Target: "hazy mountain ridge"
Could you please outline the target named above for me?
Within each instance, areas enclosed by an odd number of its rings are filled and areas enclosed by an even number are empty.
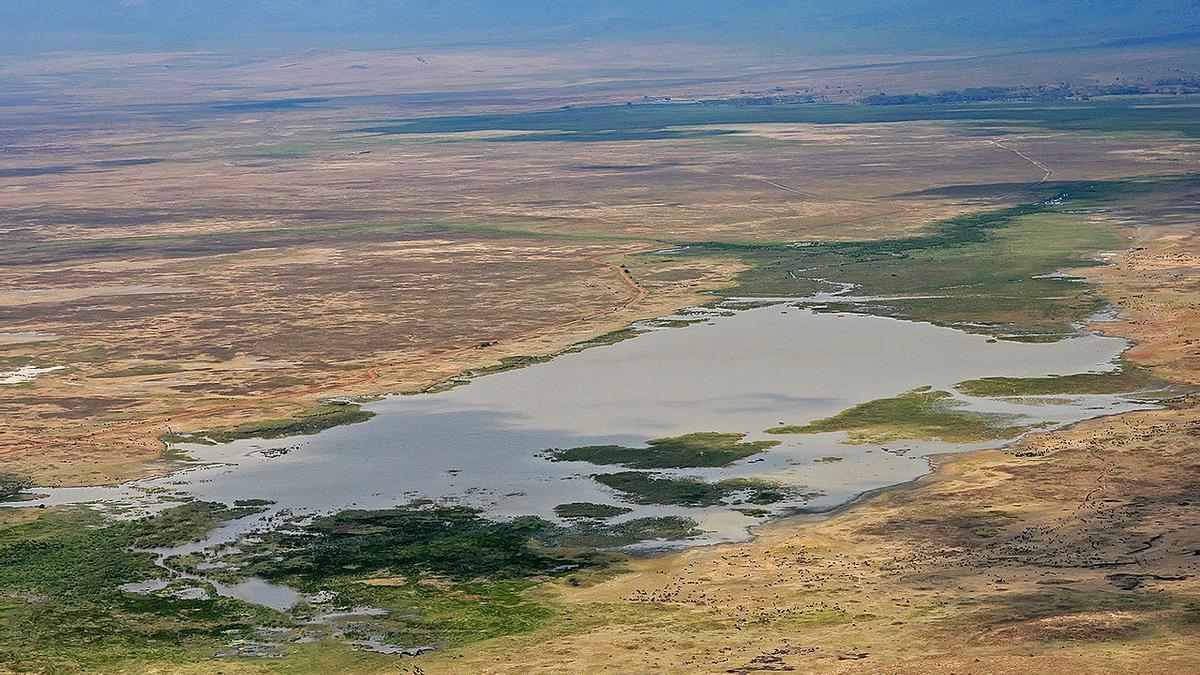
[[[820,0],[727,2],[670,0],[652,3],[621,0],[597,3],[584,0],[487,2],[483,0],[360,0],[314,0],[302,4],[277,0],[59,0],[50,7],[37,0],[8,0],[0,8],[0,52],[181,49],[384,48],[591,42],[602,43],[653,43],[677,41],[804,54],[861,53],[983,53],[1014,49],[1085,45],[1131,39],[1200,32],[1200,2],[1188,0],[1149,3],[1127,0],[1058,0],[1050,4],[1033,0],[912,0],[902,3],[879,0],[858,0],[831,5]]]

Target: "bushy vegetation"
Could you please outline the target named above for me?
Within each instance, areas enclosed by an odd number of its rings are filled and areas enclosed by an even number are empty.
[[[555,617],[555,609],[523,593],[545,579],[601,572],[617,557],[596,549],[614,548],[649,540],[681,540],[698,534],[693,520],[676,517],[641,518],[610,525],[591,517],[599,513],[629,510],[594,504],[569,505],[569,512],[589,515],[567,528],[533,516],[491,521],[469,507],[418,504],[376,511],[350,510],[318,518],[307,525],[277,529],[260,535],[261,542],[246,551],[235,551],[219,559],[238,575],[254,575],[309,592],[334,592],[338,606],[374,606],[390,611],[387,617],[373,620],[374,629],[394,645],[454,644],[532,630]]]
[[[449,506],[424,508],[401,508],[369,511],[350,510],[318,518],[301,530],[276,531],[264,535],[265,543],[245,557],[240,571],[268,578],[298,580],[309,586],[347,573],[362,576],[385,573],[406,576],[432,574],[449,579],[468,580],[482,577],[523,578],[546,573],[565,564],[581,564],[573,556],[534,545],[533,540],[554,530],[554,524],[532,516],[505,521],[493,521],[482,517],[478,511],[467,507]]]
[[[672,516],[637,518],[611,525],[604,525],[595,521],[582,522],[571,528],[558,531],[544,538],[546,542],[558,546],[574,548],[593,549],[615,548],[650,541],[682,541],[702,534],[694,521],[688,518]]]
[[[156,595],[135,595],[119,590],[121,584],[161,578],[164,572],[154,565],[154,555],[139,548],[172,545],[201,538],[216,524],[251,512],[246,509],[231,509],[218,504],[195,501],[147,518],[107,522],[95,513],[72,509],[36,509],[0,510],[0,667],[44,672],[103,671],[115,664],[144,658],[164,662],[185,662],[208,656],[231,639],[248,636],[253,626],[274,624],[284,619],[270,611],[224,598],[198,600]]]
[[[31,486],[31,481],[22,477],[5,473],[0,473],[0,502],[17,498],[22,491]]]

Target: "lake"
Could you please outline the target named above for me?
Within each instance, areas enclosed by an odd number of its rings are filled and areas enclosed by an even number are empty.
[[[197,460],[194,467],[167,477],[111,487],[34,490],[46,497],[20,505],[104,501],[119,506],[152,507],[182,496],[231,503],[242,498],[274,500],[268,512],[224,526],[209,542],[233,538],[283,512],[316,513],[350,508],[386,508],[422,499],[476,506],[491,516],[537,515],[555,521],[554,506],[572,501],[611,504],[633,509],[612,522],[647,516],[676,515],[694,518],[705,533],[690,544],[741,539],[767,514],[749,515],[729,506],[693,507],[632,504],[590,476],[622,469],[577,462],[551,462],[541,454],[547,449],[604,444],[642,446],[648,439],[704,431],[748,433],[747,439],[780,440],[782,445],[722,468],[661,470],[655,473],[715,480],[736,477],[762,478],[794,487],[793,497],[762,508],[774,514],[829,509],[867,491],[915,479],[929,471],[928,454],[999,446],[1000,442],[953,444],[929,441],[848,446],[842,433],[789,436],[762,433],[778,423],[799,424],[835,414],[857,404],[926,386],[947,390],[963,380],[989,376],[1029,377],[1107,370],[1128,345],[1122,340],[1089,334],[1048,344],[998,341],[946,327],[856,314],[824,313],[781,303],[752,309],[698,308],[678,317],[697,322],[680,327],[648,327],[637,338],[566,354],[547,362],[485,376],[435,393],[391,396],[364,406],[377,414],[368,422],[329,429],[316,435],[276,440],[244,440],[216,446],[186,444],[177,447]],[[973,409],[1020,416],[1020,422],[1058,425],[1148,406],[1119,396],[1080,396],[1039,402],[959,398]]]

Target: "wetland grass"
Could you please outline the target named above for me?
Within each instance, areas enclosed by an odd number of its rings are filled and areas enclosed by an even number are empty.
[[[311,435],[334,427],[366,421],[374,416],[373,412],[363,410],[358,404],[337,402],[330,402],[311,407],[301,412],[296,418],[272,419],[244,423],[225,429],[187,433],[173,433],[160,437],[165,443],[182,443],[221,444],[243,439],[257,438],[262,439],[275,439],[301,435]]]
[[[192,502],[146,518],[112,521],[88,510],[63,508],[0,510],[0,614],[0,661],[14,669],[44,672],[83,671],[102,672],[139,659],[182,664],[205,658],[232,639],[253,637],[253,627],[284,624],[287,619],[269,610],[226,598],[186,599],[169,593],[141,595],[120,591],[119,585],[161,578],[164,572],[154,565],[154,554],[137,550],[143,547],[171,545],[199,539],[218,524],[252,512],[206,502]]]
[[[668,541],[677,542],[701,535],[702,531],[697,528],[695,520],[677,516],[662,516],[638,518],[611,525],[604,525],[595,521],[579,523],[570,529],[563,530],[544,539],[557,546],[572,548],[593,549],[616,548],[651,541]]]
[[[490,138],[492,142],[599,141],[619,141],[734,136],[734,132],[711,127],[715,125],[776,124],[868,124],[930,120],[959,122],[1000,133],[1013,129],[1030,127],[1059,131],[1115,133],[1144,132],[1171,133],[1200,138],[1200,98],[1193,96],[1176,96],[1164,98],[1146,97],[1097,98],[1085,101],[1056,101],[1050,105],[1039,102],[993,101],[888,104],[857,105],[796,102],[747,105],[722,100],[628,105],[583,106],[543,111],[383,120],[373,126],[356,129],[359,133],[394,135],[423,134],[454,134],[479,131],[501,131],[517,132]],[[693,125],[707,128],[687,129]],[[1158,101],[1164,105],[1146,105]]]
[[[546,456],[553,461],[582,461],[597,465],[618,465],[635,469],[685,468],[702,467],[723,467],[778,445],[780,441],[741,441],[746,435],[741,433],[698,432],[674,437],[659,438],[647,441],[647,447],[639,448],[614,445],[585,446],[567,449],[554,449],[547,451]]]
[[[368,606],[387,610],[388,615],[370,618],[371,630],[393,645],[453,645],[526,632],[544,626],[558,614],[556,608],[525,592],[547,579],[603,575],[620,556],[599,550],[655,540],[680,540],[699,534],[694,521],[676,516],[639,518],[610,526],[594,517],[629,510],[596,504],[567,504],[567,511],[582,516],[580,521],[565,527],[531,516],[502,520],[489,520],[473,508],[428,503],[383,510],[349,510],[260,534],[261,542],[249,549],[232,551],[215,559],[238,577],[257,576],[306,592],[333,594],[335,606]]]
[[[922,321],[1011,340],[1052,341],[1077,334],[1076,325],[1103,308],[1103,301],[1075,277],[1054,276],[1055,272],[1096,265],[1095,252],[1120,248],[1124,241],[1118,226],[1097,220],[1086,213],[1125,198],[1163,190],[1185,189],[1200,183],[1200,175],[1189,175],[1105,181],[1047,183],[1038,187],[1044,201],[946,219],[924,234],[874,241],[795,244],[744,244],[725,242],[705,242],[680,245],[681,255],[734,255],[750,265],[737,277],[735,286],[721,293],[731,298],[804,297],[830,289],[822,279],[855,283],[853,295],[867,300],[825,298],[819,311],[843,311]]]
[[[846,444],[878,444],[896,440],[937,440],[954,443],[962,443],[1015,437],[1031,427],[1010,425],[1005,416],[959,410],[949,392],[920,389],[889,398],[870,401],[845,410],[831,417],[820,419],[804,425],[785,425],[766,429],[767,434],[812,434],[832,432],[847,432]],[[824,458],[818,461],[834,461],[838,458]]]
[[[694,520],[677,517],[641,518],[610,526],[593,519],[565,528],[531,516],[495,522],[468,508],[431,505],[375,511],[346,511],[263,533],[254,547],[233,547],[171,559],[168,564],[195,571],[197,562],[224,563],[209,572],[228,584],[254,575],[332,598],[335,607],[366,606],[388,610],[386,615],[361,618],[346,638],[380,634],[388,644],[448,646],[530,631],[548,624],[560,610],[527,592],[547,578],[571,577],[573,583],[603,573],[619,556],[594,550],[653,540],[679,540],[698,534]],[[233,507],[198,500],[146,517],[115,521],[90,510],[74,508],[0,510],[0,660],[13,669],[43,672],[120,670],[140,661],[180,665],[210,658],[217,652],[237,652],[236,645],[261,642],[267,633],[295,636],[321,633],[305,622],[318,611],[303,603],[288,614],[213,594],[204,581],[176,580],[146,594],[121,590],[121,585],[170,579],[147,548],[168,547],[201,540],[221,523],[260,511],[266,502],[256,501]],[[598,504],[576,511],[596,516]],[[204,593],[176,595],[199,587]]]
[[[1152,389],[1162,389],[1168,385],[1150,374],[1146,369],[1123,362],[1120,367],[1112,371],[1097,373],[1084,373],[1031,378],[991,377],[965,381],[957,384],[955,388],[966,395],[981,397],[1009,397],[1063,395],[1123,394]]]
[[[631,508],[586,502],[563,503],[555,506],[554,511],[557,516],[564,519],[581,519],[604,520],[631,512]]]
[[[660,476],[640,471],[626,471],[594,476],[594,480],[623,494],[628,500],[638,504],[671,505],[698,507],[749,503],[760,505],[776,503],[789,497],[788,488],[766,480],[743,478],[728,479],[712,483],[693,478]]]

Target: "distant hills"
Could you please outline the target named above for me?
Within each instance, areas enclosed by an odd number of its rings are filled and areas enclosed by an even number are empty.
[[[1183,0],[799,0],[304,0],[4,0],[0,5],[0,52],[15,54],[65,50],[76,51],[245,50],[325,48],[423,48],[484,45],[490,46],[684,42],[711,44],[715,48],[805,55],[990,53],[1149,40],[1195,45],[1200,37],[1200,0]]]

